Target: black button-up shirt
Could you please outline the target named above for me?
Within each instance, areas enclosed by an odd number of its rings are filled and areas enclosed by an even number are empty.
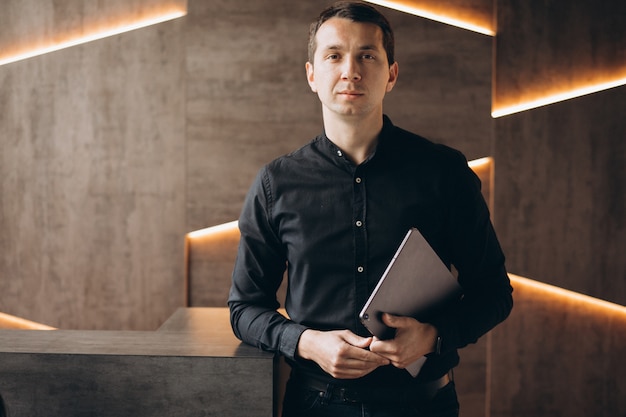
[[[443,341],[441,355],[430,355],[417,380],[429,380],[439,377],[458,364],[457,349],[475,341],[507,316],[512,308],[511,287],[504,266],[504,257],[491,224],[488,210],[480,190],[480,182],[461,153],[395,127],[386,116],[375,152],[363,164],[355,165],[323,134],[295,152],[277,159],[261,169],[246,198],[239,221],[241,237],[229,299],[234,333],[243,341],[267,350],[281,353],[295,366],[305,372],[326,376],[317,365],[294,357],[300,335],[307,327],[321,330],[348,329],[362,336],[370,336],[357,316],[409,228],[418,228],[444,262],[455,267],[464,293],[463,299],[440,315],[428,320],[437,327]],[[383,384],[400,383],[411,378],[407,372],[389,365],[378,369],[362,379],[363,383]],[[284,268],[288,269],[288,287],[285,305],[289,320],[275,311],[280,306],[275,293],[283,280]]]

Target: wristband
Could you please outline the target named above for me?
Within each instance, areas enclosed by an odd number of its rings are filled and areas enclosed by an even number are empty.
[[[441,353],[442,340],[441,336],[437,336],[434,353],[437,355],[440,355]]]

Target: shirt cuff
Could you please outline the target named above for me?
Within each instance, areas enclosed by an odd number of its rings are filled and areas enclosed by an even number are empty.
[[[298,342],[302,334],[308,327],[299,324],[293,323],[289,323],[284,330],[281,336],[280,344],[279,349],[280,353],[288,359],[295,361],[295,358]]]

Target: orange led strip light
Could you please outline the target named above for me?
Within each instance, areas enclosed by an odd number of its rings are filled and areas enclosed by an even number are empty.
[[[0,56],[0,65],[4,65],[26,59],[63,49],[119,34],[153,25],[178,18],[186,15],[186,11],[181,10],[171,12],[149,17],[131,23],[113,27],[53,44],[7,56]]]
[[[626,85],[626,77],[611,81],[587,86],[555,94],[518,104],[497,109],[492,112],[492,117],[496,118],[536,108],[575,98],[624,85]]]
[[[0,329],[21,329],[44,330],[55,330],[56,328],[42,324],[38,323],[25,319],[0,312]]]
[[[493,163],[493,158],[491,157],[484,157],[482,158],[477,159],[469,161],[468,162],[468,166],[473,169],[478,169],[483,168],[487,166],[492,163]]]
[[[187,234],[187,238],[192,239],[199,238],[203,237],[236,230],[238,227],[238,221],[237,220],[230,222],[198,230],[191,232]]]
[[[567,299],[573,301],[580,302],[601,309],[602,311],[615,313],[626,317],[626,306],[624,306],[568,290],[562,288],[519,276],[508,274],[514,288],[517,285],[528,287],[543,292],[543,293],[556,299]]]
[[[471,22],[450,17],[442,13],[431,11],[425,8],[412,5],[405,2],[389,0],[366,0],[370,3],[378,5],[406,13],[418,16],[442,23],[468,30],[493,37],[495,34],[494,30]]]

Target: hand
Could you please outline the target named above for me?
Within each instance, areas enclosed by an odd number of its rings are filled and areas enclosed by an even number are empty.
[[[352,379],[361,377],[371,372],[380,366],[388,365],[391,361],[366,349],[372,344],[373,337],[364,338],[357,335],[348,330],[328,331],[320,331],[308,329],[302,333],[297,349],[297,355],[302,358],[314,361],[325,371],[335,378],[342,379]]]
[[[388,326],[396,329],[395,338],[383,341],[375,337],[370,346],[370,351],[378,354],[390,360],[390,363],[397,368],[404,369],[418,359],[427,354],[433,352],[438,333],[436,328],[429,324],[420,322],[414,318],[398,316],[385,313],[383,315],[383,322]]]

